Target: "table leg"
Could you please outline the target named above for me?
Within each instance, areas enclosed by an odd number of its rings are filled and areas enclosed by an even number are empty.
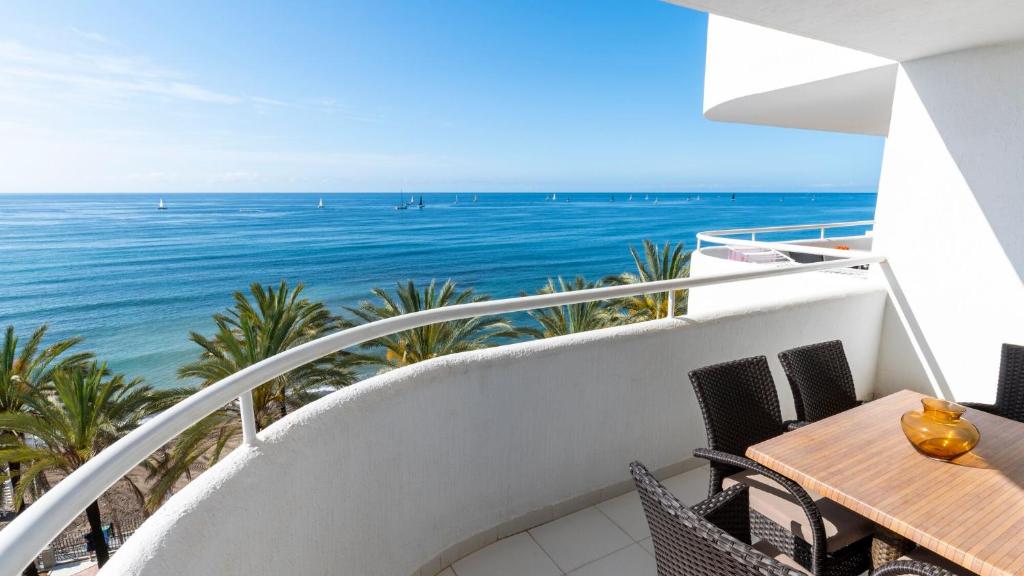
[[[879,526],[876,528],[872,543],[871,551],[872,563],[874,570],[889,562],[897,560],[912,550],[916,545],[911,541],[889,530]]]

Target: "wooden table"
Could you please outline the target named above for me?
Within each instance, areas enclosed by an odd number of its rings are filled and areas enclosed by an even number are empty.
[[[905,390],[758,444],[746,451],[750,458],[843,505],[882,526],[983,576],[1007,576],[1024,574],[1024,424],[974,410],[964,415],[981,430],[981,441],[974,451],[950,464],[921,456],[904,437],[898,419],[907,410],[920,409],[921,394]]]

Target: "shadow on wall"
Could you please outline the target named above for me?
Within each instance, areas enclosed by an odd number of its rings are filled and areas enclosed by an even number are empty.
[[[1021,225],[1024,209],[1024,76],[1020,72],[1020,64],[1024,59],[1024,42],[1005,46],[987,47],[904,63],[904,69],[948,151],[973,194],[974,199],[991,228],[1005,256],[1016,272],[1018,281],[1024,276],[1024,229]]]

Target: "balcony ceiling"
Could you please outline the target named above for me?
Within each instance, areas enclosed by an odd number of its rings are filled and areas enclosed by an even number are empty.
[[[672,3],[851,48],[899,61],[904,61],[979,46],[1024,40],[1024,3],[1020,0],[792,0],[667,0]]]

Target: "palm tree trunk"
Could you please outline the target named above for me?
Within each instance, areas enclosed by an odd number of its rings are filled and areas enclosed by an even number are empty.
[[[86,509],[87,517],[90,527],[90,535],[97,558],[98,566],[101,567],[109,560],[109,550],[103,535],[99,505],[98,500],[90,504]]]
[[[21,462],[7,462],[8,470],[12,487],[12,494],[16,494],[18,490],[18,486],[20,481],[20,476]],[[34,562],[26,567],[23,572],[23,576],[39,576]],[[15,516],[19,515],[24,508],[24,502],[18,502],[16,497],[13,503],[13,508]]]

